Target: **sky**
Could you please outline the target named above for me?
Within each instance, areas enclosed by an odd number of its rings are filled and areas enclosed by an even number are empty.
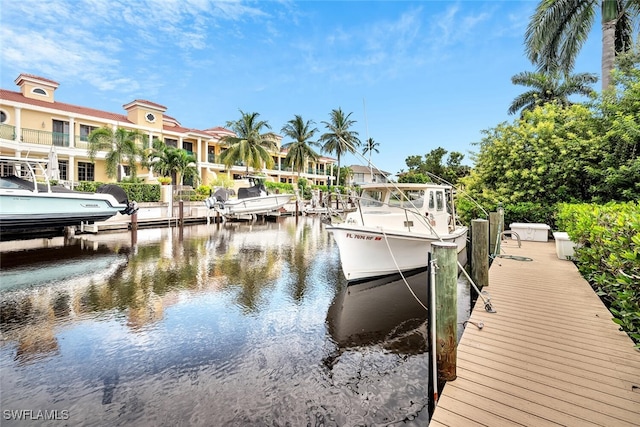
[[[178,120],[184,127],[203,130],[240,119],[241,112],[257,112],[278,133],[295,115],[313,121],[320,137],[333,109],[341,108],[355,123],[352,128],[363,143],[370,137],[379,144],[370,161],[377,167],[392,174],[408,169],[404,160],[411,155],[422,156],[439,147],[464,154],[463,164],[473,166],[472,155],[485,130],[516,118],[506,113],[512,100],[529,88],[513,85],[510,78],[521,71],[536,71],[524,54],[524,32],[538,1],[327,1],[92,0],[0,0],[0,81],[2,89],[19,90],[14,81],[22,73],[38,75],[60,83],[55,100],[124,115],[123,105],[140,98],[166,106],[168,115]],[[600,74],[599,19],[581,52],[574,71]],[[368,154],[343,156],[342,165],[367,164]]]

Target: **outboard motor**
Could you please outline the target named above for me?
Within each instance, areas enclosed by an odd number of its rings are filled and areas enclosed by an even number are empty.
[[[128,206],[124,209],[119,212],[124,215],[131,215],[139,210],[136,201],[129,202],[125,191],[120,187],[116,185],[112,184],[105,184],[97,188],[96,193],[105,194],[109,194],[113,196],[118,203],[127,205]]]
[[[219,202],[225,202],[227,201],[229,197],[229,193],[226,189],[222,188],[221,188],[217,190],[216,190],[213,195],[214,199]]]

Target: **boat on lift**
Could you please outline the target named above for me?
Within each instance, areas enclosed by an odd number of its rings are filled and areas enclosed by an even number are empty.
[[[43,229],[59,229],[70,226],[79,226],[83,223],[92,223],[106,220],[118,214],[129,215],[137,211],[137,203],[129,201],[123,189],[115,185],[109,184],[102,185],[95,193],[74,191],[61,185],[53,185],[45,168],[47,160],[0,156],[0,230],[3,234],[28,233]]]
[[[214,209],[222,215],[229,218],[236,217],[243,215],[250,215],[267,214],[276,212],[290,202],[295,196],[294,194],[280,193],[269,194],[266,189],[263,177],[253,176],[248,176],[249,187],[240,187],[237,192],[237,197],[232,197],[232,191],[222,188],[217,190],[208,198],[204,202],[209,209]]]

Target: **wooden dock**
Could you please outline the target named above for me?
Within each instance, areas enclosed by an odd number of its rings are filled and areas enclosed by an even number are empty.
[[[612,316],[572,262],[557,259],[554,242],[546,243],[525,241],[520,248],[510,242],[508,246],[503,246],[503,254],[529,257],[532,261],[497,258],[490,269],[488,290],[495,313],[486,312],[479,298],[469,320],[485,324],[481,330],[469,322],[458,346],[457,379],[446,383],[429,426],[501,426],[514,425],[537,426],[640,426],[640,351],[634,349],[631,339],[611,321]]]

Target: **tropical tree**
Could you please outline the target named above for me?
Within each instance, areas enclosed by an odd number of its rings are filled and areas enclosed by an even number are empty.
[[[138,159],[142,154],[142,150],[137,143],[143,136],[138,130],[129,130],[119,127],[115,130],[110,127],[106,126],[94,130],[88,136],[88,153],[91,163],[95,161],[96,156],[99,151],[106,151],[106,172],[108,177],[112,178],[116,177],[118,183],[122,180],[122,170],[121,166],[125,165],[129,167],[129,172],[132,178],[135,178],[137,174],[137,163]]]
[[[530,60],[543,72],[560,72],[568,73],[573,69],[576,58],[591,30],[599,5],[602,17],[602,62],[601,66],[602,88],[607,89],[610,84],[610,74],[614,67],[615,54],[628,50],[632,46],[633,22],[640,14],[640,0],[541,0],[528,25],[525,35],[526,52]]]
[[[341,156],[348,152],[355,153],[357,148],[360,144],[358,137],[358,132],[349,129],[356,122],[350,119],[351,113],[345,115],[341,108],[331,110],[329,122],[322,121],[328,131],[321,136],[320,141],[323,143],[322,150],[328,153],[336,153],[338,164],[337,162],[338,169],[337,182],[340,182],[340,170]]]
[[[300,178],[300,173],[304,169],[307,159],[311,159],[317,161],[319,154],[314,151],[312,146],[319,145],[317,141],[312,141],[313,135],[319,130],[313,126],[314,122],[310,120],[305,122],[300,115],[295,115],[294,119],[290,120],[282,127],[281,132],[286,136],[294,140],[282,146],[289,150],[284,160],[286,165],[291,166],[298,174],[298,178]]]
[[[530,87],[531,89],[516,97],[509,108],[509,114],[515,114],[518,110],[531,111],[536,107],[547,103],[554,102],[562,106],[568,106],[572,104],[569,100],[569,96],[576,94],[587,96],[594,94],[593,90],[589,85],[597,82],[598,78],[595,74],[589,73],[584,73],[562,76],[560,73],[532,72],[525,71],[517,74],[512,77],[512,83],[515,84]]]
[[[381,144],[374,141],[373,138],[369,137],[366,141],[363,148],[362,154],[364,155],[369,154],[368,160],[368,164],[370,171],[372,181],[373,179],[373,173],[371,159],[372,152],[380,153],[377,147]]]
[[[253,167],[256,170],[263,170],[263,164],[270,168],[274,163],[271,152],[277,151],[277,135],[272,132],[263,132],[264,129],[272,129],[267,121],[258,120],[259,113],[255,112],[251,113],[246,113],[240,110],[241,116],[239,120],[226,122],[226,126],[236,134],[236,136],[225,136],[220,140],[230,146],[221,154],[221,161],[228,168],[239,162],[243,162],[246,166],[246,172],[249,173],[249,167]]]
[[[166,145],[156,152],[156,156],[152,162],[154,169],[164,176],[172,176],[177,185],[183,185],[185,177],[195,183],[199,180],[199,175],[197,166],[195,156],[182,149]]]

